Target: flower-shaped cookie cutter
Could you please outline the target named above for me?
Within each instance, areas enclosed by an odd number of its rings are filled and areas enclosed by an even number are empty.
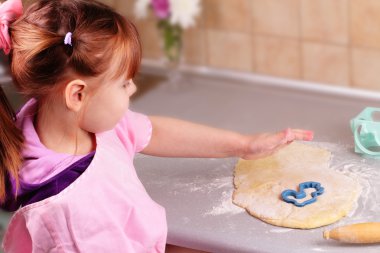
[[[380,144],[380,108],[371,107],[367,107],[356,117],[352,119],[350,123],[352,131],[354,136],[355,146],[355,152],[358,153],[376,158],[380,158],[380,150],[379,152]]]
[[[318,196],[324,193],[324,189],[321,185],[321,184],[317,182],[310,181],[308,182],[304,182],[299,184],[299,191],[291,190],[289,189],[285,190],[281,193],[281,197],[283,201],[293,204],[298,207],[303,207],[306,205],[316,202]],[[313,188],[316,190],[310,194],[312,198],[300,203],[296,200],[298,199],[302,199],[306,197],[305,189],[309,189],[307,188]],[[290,196],[295,198],[289,198]]]

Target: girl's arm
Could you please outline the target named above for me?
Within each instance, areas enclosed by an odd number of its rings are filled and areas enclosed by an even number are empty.
[[[275,133],[268,133],[253,135],[244,135],[234,132],[206,126],[176,119],[161,117],[150,117],[153,127],[153,131],[151,140],[149,144],[142,152],[149,155],[171,157],[204,157],[211,158],[234,157],[240,157],[246,159],[255,159],[269,155],[288,144],[294,140],[310,140],[314,137],[312,132],[298,129],[287,129],[281,132]]]

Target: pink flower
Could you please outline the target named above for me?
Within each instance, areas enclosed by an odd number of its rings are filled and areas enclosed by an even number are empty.
[[[156,16],[160,18],[161,19],[165,19],[165,18],[169,17],[170,13],[170,9],[169,2],[168,0],[152,0],[152,5]]]

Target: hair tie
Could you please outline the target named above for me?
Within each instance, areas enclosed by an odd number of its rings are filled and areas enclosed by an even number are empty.
[[[9,25],[22,15],[23,11],[22,3],[21,0],[7,0],[0,5],[0,49],[4,49],[3,50],[5,54],[9,54],[9,53],[11,49],[11,40],[9,32]]]
[[[72,46],[72,34],[73,33],[69,32],[65,35],[64,43],[65,45],[69,45]]]

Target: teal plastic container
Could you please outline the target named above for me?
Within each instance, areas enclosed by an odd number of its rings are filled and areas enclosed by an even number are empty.
[[[355,148],[355,152],[361,154],[372,157],[376,158],[380,158],[380,108],[367,107],[356,117],[351,120],[351,128],[354,136]]]

